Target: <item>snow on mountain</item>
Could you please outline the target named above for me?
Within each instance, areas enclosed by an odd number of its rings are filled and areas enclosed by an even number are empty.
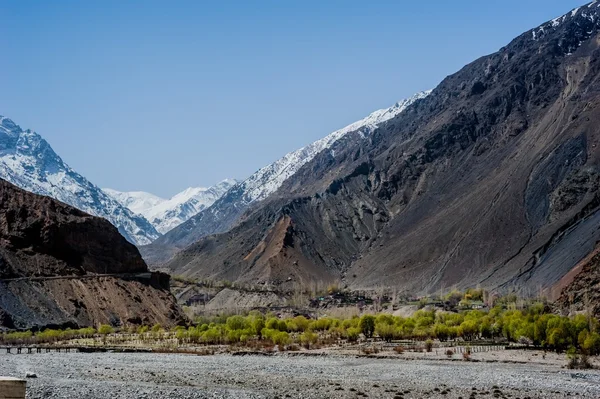
[[[143,215],[151,209],[163,203],[168,200],[150,193],[141,191],[122,192],[108,188],[101,189],[107,194],[129,209],[134,213]]]
[[[0,116],[0,177],[28,191],[43,195],[49,196],[93,215],[105,218],[118,228],[121,234],[128,240],[137,245],[143,245],[148,244],[160,236],[156,229],[143,217],[134,213],[122,205],[68,166],[53,150],[49,144],[38,134],[30,130],[23,130],[10,119]]]
[[[366,135],[380,124],[396,116],[417,100],[424,98],[432,91],[420,92],[407,99],[400,101],[389,108],[377,110],[364,118],[332,133],[323,138],[295,151],[289,153],[275,162],[259,170],[240,184],[246,201],[250,203],[264,199],[279,188],[285,180],[297,172],[302,166],[310,161],[320,152],[330,147],[334,143],[348,133],[359,130]]]
[[[596,0],[583,6],[575,8],[568,13],[553,19],[531,30],[533,40],[537,41],[553,30],[557,30],[562,24],[571,19],[578,17],[584,22],[583,27],[580,22],[578,25],[582,31],[575,42],[570,43],[568,39],[558,45],[563,47],[567,54],[569,54],[576,50],[581,44],[585,40],[592,34],[592,30],[587,30],[591,27],[589,26],[598,23],[598,13],[600,6],[600,2]]]
[[[321,139],[298,150],[289,153],[277,161],[259,170],[244,181],[236,184],[212,205],[165,234],[151,245],[141,248],[142,255],[150,263],[156,264],[166,261],[174,253],[173,248],[181,249],[207,235],[221,233],[232,227],[243,213],[254,203],[264,199],[279,189],[287,178],[292,176],[304,165],[310,161],[320,152],[328,149],[338,140],[351,132],[358,131],[365,137],[371,133],[378,125],[398,115],[414,102],[427,96],[432,91],[424,91],[399,102],[388,108],[376,111],[364,118],[332,133]]]
[[[165,199],[149,193],[143,192],[120,192],[116,190],[108,189],[103,189],[106,193],[131,210],[144,216],[159,232],[164,234],[211,205],[237,183],[234,179],[227,179],[209,188],[199,187],[191,187],[177,194],[170,199]]]

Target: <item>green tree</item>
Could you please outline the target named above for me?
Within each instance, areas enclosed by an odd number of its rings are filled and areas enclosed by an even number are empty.
[[[110,325],[102,324],[98,329],[98,333],[102,335],[106,335],[114,333],[114,329]]]
[[[359,326],[364,336],[371,339],[373,335],[375,330],[375,317],[371,315],[366,315],[362,316],[360,321]]]

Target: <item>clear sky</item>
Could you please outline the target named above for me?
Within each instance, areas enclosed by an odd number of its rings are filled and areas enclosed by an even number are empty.
[[[436,86],[442,79],[478,57],[496,51],[519,34],[584,3],[576,0],[520,0],[486,1],[477,0],[311,1],[54,1],[0,0],[0,78],[0,114],[10,117],[23,128],[31,128],[45,137],[66,162],[98,186],[126,190],[143,190],[167,197],[189,186],[210,185],[226,177],[245,178],[259,168],[304,145],[413,93]]]

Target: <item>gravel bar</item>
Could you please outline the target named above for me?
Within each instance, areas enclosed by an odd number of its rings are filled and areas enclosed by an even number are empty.
[[[220,355],[209,356],[139,353],[45,353],[41,354],[0,354],[0,375],[24,378],[29,373],[38,377],[28,379],[28,398],[126,399],[137,398],[391,398],[399,399],[422,398],[520,398],[564,398],[569,397],[600,398],[600,374],[599,370],[573,371],[550,365],[472,362],[433,360],[377,359],[347,356],[327,356],[317,357],[277,355],[273,356],[242,356]]]

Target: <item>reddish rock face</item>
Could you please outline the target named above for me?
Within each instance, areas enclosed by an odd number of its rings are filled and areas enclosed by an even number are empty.
[[[159,323],[169,325],[181,321],[183,317],[168,289],[168,277],[150,274],[136,247],[125,240],[114,226],[102,218],[94,217],[53,199],[24,191],[5,181],[0,179],[0,327],[11,328],[39,328],[45,326],[84,326],[105,323],[114,325]],[[97,274],[114,274],[109,277],[93,277]],[[78,276],[73,279],[60,279],[66,276]]]
[[[580,312],[592,315],[596,317],[600,317],[600,248],[599,246],[593,254],[576,268],[572,270],[572,275],[568,276],[563,279],[566,284],[562,289],[556,302],[559,308],[566,314],[572,314]]]
[[[147,271],[147,267],[141,258],[136,247],[123,239],[116,228],[104,219],[91,216],[67,205],[47,197],[35,195],[20,189],[6,181],[0,180],[0,252],[9,261],[0,270],[2,277],[71,275],[88,273],[134,273]]]

